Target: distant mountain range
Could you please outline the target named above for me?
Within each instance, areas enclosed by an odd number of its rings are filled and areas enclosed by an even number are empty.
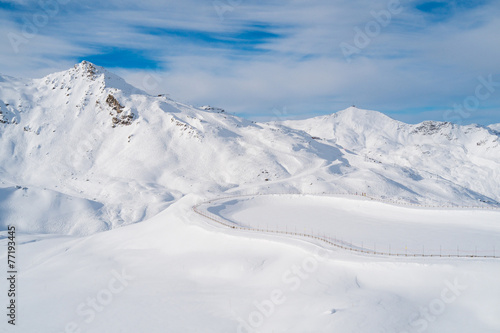
[[[462,126],[451,123],[428,121],[415,125],[406,124],[392,119],[378,112],[349,108],[331,115],[296,121],[253,122],[227,113],[221,109],[207,106],[199,108],[176,102],[164,96],[152,96],[128,84],[121,78],[100,67],[85,61],[66,71],[49,75],[41,79],[24,80],[0,75],[0,230],[15,221],[21,231],[72,234],[87,234],[141,221],[156,214],[180,197],[191,194],[207,197],[223,193],[268,192],[365,192],[371,195],[400,201],[439,204],[500,206],[500,124],[485,126],[473,125]]]

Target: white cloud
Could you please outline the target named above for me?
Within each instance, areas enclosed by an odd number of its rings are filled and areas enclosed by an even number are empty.
[[[494,2],[471,9],[458,11],[447,20],[434,20],[412,8],[415,1],[402,1],[406,10],[391,17],[391,23],[381,29],[349,64],[343,56],[339,46],[341,42],[354,43],[355,28],[364,29],[367,23],[374,20],[371,13],[386,10],[389,2],[355,1],[270,1],[266,2],[230,1],[222,19],[211,1],[152,1],[138,2],[116,1],[105,2],[70,3],[31,40],[27,49],[17,55],[7,48],[0,48],[0,72],[20,76],[44,74],[69,67],[77,58],[99,52],[105,47],[130,48],[140,50],[165,67],[160,85],[151,93],[170,92],[173,97],[196,104],[212,103],[236,112],[261,115],[278,106],[286,106],[289,112],[302,114],[334,111],[355,103],[361,107],[389,112],[398,119],[398,110],[422,109],[421,115],[413,112],[411,117],[402,111],[401,119],[423,120],[427,118],[442,119],[443,111],[472,93],[479,77],[494,74],[500,82],[500,46],[497,35],[500,30],[500,5]],[[258,45],[222,43],[210,44],[210,38],[233,36],[259,27],[280,37],[263,40]],[[500,90],[487,100],[470,120],[479,119],[479,113],[484,112],[481,121],[500,122],[500,114],[491,111],[500,106]],[[4,12],[0,34],[4,46],[7,32],[22,29]],[[141,85],[144,71],[115,68],[133,84]],[[183,31],[184,35],[167,34],[162,30]],[[30,2],[30,9],[37,11],[36,2]],[[199,32],[190,36],[188,31]],[[424,111],[430,108],[440,111]]]

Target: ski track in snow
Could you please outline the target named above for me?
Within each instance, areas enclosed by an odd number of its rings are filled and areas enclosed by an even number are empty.
[[[230,219],[223,215],[226,205],[233,206],[238,204],[240,200],[247,201],[263,198],[272,201],[273,197],[297,198],[299,202],[292,203],[300,205],[300,198],[311,197],[326,198],[322,196],[307,194],[250,194],[246,195],[227,196],[211,199],[192,207],[194,212],[230,229],[282,235],[295,238],[300,237],[321,244],[363,254],[404,257],[491,258],[500,258],[495,249],[500,249],[500,230],[494,223],[500,219],[500,209],[493,207],[451,207],[410,205],[415,209],[424,209],[439,216],[429,223],[437,223],[441,214],[449,212],[461,212],[463,222],[455,221],[438,235],[428,232],[438,240],[446,234],[452,234],[463,242],[454,244],[455,249],[451,249],[450,245],[431,248],[427,245],[427,254],[425,250],[426,239],[422,236],[413,244],[413,248],[408,251],[408,235],[399,235],[406,240],[391,250],[389,238],[378,242],[385,250],[375,249],[376,241],[361,237],[357,244],[348,241],[348,235],[343,235],[337,230],[328,230],[328,225],[312,230],[304,218],[300,220],[294,219],[293,215],[266,217],[269,213],[263,206],[262,202],[255,204],[262,210],[251,217],[246,217],[247,224],[243,224],[237,217]],[[495,214],[485,214],[490,223],[486,227],[485,232],[490,238],[488,243],[484,239],[471,237],[469,233],[478,232],[473,228],[479,228],[478,224],[470,229],[464,229],[461,234],[456,229],[461,225],[468,225],[472,210],[485,211],[495,211]],[[364,199],[382,203],[390,210],[390,205],[397,207],[409,206],[399,203],[386,201],[363,195],[349,194],[338,194],[335,196],[327,195],[332,198]],[[404,218],[404,214],[400,214],[400,220],[395,222],[393,227],[404,225],[407,229],[412,227]],[[256,220],[267,220],[267,227],[262,224],[258,227],[254,224]],[[345,220],[344,224],[353,217],[351,212],[342,216]],[[377,223],[382,225],[387,222],[383,217],[379,217]],[[486,218],[484,214],[475,217],[479,219],[478,223],[485,223],[480,218]],[[375,244],[372,248],[363,246],[363,244]],[[247,213],[235,211],[241,217]],[[311,216],[319,212],[312,211],[307,213]],[[363,202],[358,209],[363,210]],[[416,214],[410,210],[406,214]],[[304,232],[296,232],[304,227]],[[272,222],[281,224],[280,228]],[[398,245],[394,240],[394,236],[392,245]],[[287,210],[280,207],[281,212]],[[416,225],[417,228],[426,227]],[[492,235],[494,229],[496,233]],[[333,234],[338,236],[328,236]],[[455,213],[454,218],[458,217]]]

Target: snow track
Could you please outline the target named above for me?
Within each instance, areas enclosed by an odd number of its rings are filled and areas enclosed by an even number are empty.
[[[363,244],[372,244],[374,243],[361,241],[356,244],[343,238],[331,237],[326,235],[333,230],[323,230],[319,228],[311,232],[296,232],[297,227],[301,228],[305,227],[305,221],[287,219],[285,226],[281,225],[274,227],[257,227],[251,223],[242,223],[238,217],[228,218],[221,215],[225,208],[225,204],[235,205],[243,200],[253,200],[257,198],[282,197],[292,197],[297,198],[302,196],[315,197],[321,197],[316,195],[266,194],[254,194],[223,197],[209,200],[192,207],[194,212],[223,226],[231,229],[278,235],[284,235],[296,238],[306,239],[311,242],[362,254],[384,256],[409,257],[486,258],[500,258],[493,245],[491,250],[486,251],[482,250],[478,251],[476,246],[465,246],[465,250],[457,247],[456,253],[448,248],[443,250],[440,245],[439,251],[425,251],[425,243],[419,244],[422,252],[408,250],[400,251],[401,247],[392,248],[390,246],[377,250],[376,246],[368,247]],[[395,208],[401,210],[407,208],[401,208],[404,204],[356,194],[339,194],[335,196],[327,195],[331,198],[357,199],[358,202],[365,203],[375,202],[386,204],[390,216],[390,210]],[[490,210],[500,210],[494,207],[448,207],[444,210],[443,207],[423,206],[407,204],[432,214],[436,212],[440,213],[453,211],[468,212]],[[481,237],[473,237],[479,232],[473,228],[478,224],[478,230],[482,228],[481,221],[475,221],[462,232],[463,225],[447,225],[448,229],[458,229],[457,234],[469,238],[468,232],[473,234],[472,241],[476,240],[480,244],[484,243]],[[253,216],[247,219],[263,221],[260,217]],[[414,208],[405,213],[410,214],[414,213]],[[494,230],[492,234],[500,232],[500,230]],[[294,226],[296,231],[291,231]],[[449,232],[446,228],[443,232]],[[488,217],[491,220],[491,213]],[[422,228],[427,227],[423,224]],[[325,198],[324,194],[320,196]],[[383,221],[384,217],[379,220]]]

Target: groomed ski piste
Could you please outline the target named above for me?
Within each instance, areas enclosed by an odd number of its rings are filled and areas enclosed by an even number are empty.
[[[231,229],[303,238],[319,244],[365,254],[392,256],[437,257],[500,258],[496,250],[500,248],[500,208],[488,206],[467,207],[463,206],[434,206],[403,203],[370,197],[366,193],[344,194],[275,194],[237,195],[212,199],[192,207],[194,211],[212,221]]]

